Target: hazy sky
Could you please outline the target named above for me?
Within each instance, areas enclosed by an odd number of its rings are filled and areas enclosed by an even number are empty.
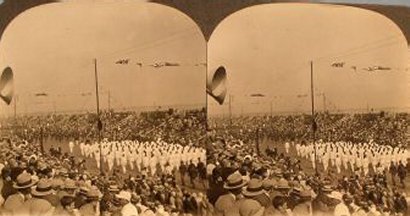
[[[97,58],[101,93],[101,108],[107,108],[109,91],[111,96],[111,106],[115,108],[150,106],[183,105],[205,105],[205,89],[206,67],[202,64],[206,62],[206,45],[200,29],[185,15],[172,8],[152,3],[136,3],[139,1],[93,3],[89,0],[82,3],[67,2],[41,6],[29,10],[20,15],[8,26],[0,43],[0,68],[10,66],[15,72],[15,89],[17,96],[18,112],[46,110],[94,110],[95,106],[94,58]],[[165,61],[180,64],[180,66],[155,68],[147,65]],[[129,65],[115,64],[116,60],[130,58]],[[35,97],[33,94],[46,92],[49,97]],[[0,109],[7,112],[12,111],[12,106],[7,108],[2,105]],[[142,63],[142,68],[136,63]]]
[[[320,111],[325,103],[329,110],[379,108],[390,107],[401,108],[410,106],[409,89],[409,74],[406,69],[409,65],[409,50],[404,36],[396,25],[381,15],[361,9],[341,6],[305,4],[267,4],[246,9],[233,14],[220,23],[212,35],[208,47],[208,79],[220,64],[226,67],[228,75],[228,94],[232,95],[232,109],[234,113],[261,112],[269,112],[271,103],[274,112],[280,111],[291,112],[310,110],[310,60],[314,61],[314,80],[316,94],[324,93],[326,100],[324,104],[322,95],[316,96],[316,106]],[[228,95],[222,107],[210,98],[209,113],[214,114],[228,113]],[[390,71],[367,72],[361,68],[374,66],[391,67]],[[253,98],[249,96],[255,92],[267,95],[263,98]],[[336,62],[345,62],[343,69],[330,66]],[[351,66],[356,66],[356,72]]]

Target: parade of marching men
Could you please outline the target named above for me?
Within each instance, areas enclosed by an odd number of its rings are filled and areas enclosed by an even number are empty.
[[[0,107],[0,216],[178,216],[182,215],[201,216],[212,215],[212,206],[208,201],[206,191],[209,186],[206,174],[206,103],[205,99],[206,43],[200,28],[182,12],[160,4],[148,3],[143,0],[123,1],[112,0],[104,1],[47,1],[30,0],[20,1],[0,0]]]
[[[355,142],[354,134],[346,134],[342,131],[350,129],[339,126],[338,130],[330,135],[337,137],[344,137],[350,141],[330,142],[331,137],[318,131],[316,135],[320,138],[314,143],[308,141],[297,131],[305,129],[304,121],[288,123],[282,122],[280,118],[298,118],[298,116],[284,116],[275,118],[263,117],[235,117],[232,123],[227,119],[212,118],[210,124],[215,126],[213,130],[209,132],[212,144],[207,148],[207,175],[210,180],[209,201],[214,207],[214,215],[285,215],[289,216],[316,215],[322,216],[333,215],[409,215],[408,177],[409,163],[408,149],[401,145],[382,145],[377,143],[384,143],[393,140],[403,140],[407,139],[405,135],[407,126],[402,128],[403,136],[390,135],[374,140]],[[377,114],[359,114],[366,115],[374,121],[381,121],[388,119],[392,122],[407,122],[408,114],[385,114],[384,118]],[[282,128],[282,133],[272,133],[270,127],[277,124],[288,125]],[[369,135],[377,131],[367,128],[356,128],[357,133]],[[322,131],[333,130],[332,126],[318,123],[318,127],[324,127]],[[330,115],[326,114],[320,118],[325,122]],[[364,121],[355,118],[348,127],[355,125],[353,121]],[[288,134],[291,138],[282,137],[278,134]],[[258,129],[258,125],[265,125],[265,129]],[[240,129],[235,125],[241,125]]]
[[[82,132],[96,130],[92,127],[80,129],[76,127],[56,128],[60,125],[76,125],[66,120],[81,121],[88,115],[79,115],[75,118],[45,116],[39,117],[22,117],[17,120],[26,125],[11,132],[4,131],[9,136],[2,139],[0,148],[1,156],[1,172],[2,178],[0,215],[8,216],[19,215],[131,215],[212,215],[210,205],[205,195],[208,184],[206,178],[206,153],[201,140],[203,135],[198,130],[205,131],[203,126],[204,115],[203,111],[194,110],[185,112],[163,112],[162,118],[157,117],[158,111],[150,112],[140,115],[132,113],[117,113],[117,118],[103,118],[107,124],[115,124],[119,115],[131,121],[139,119],[140,126],[129,123],[129,127],[141,127],[143,121],[149,121],[153,124],[152,128],[144,127],[144,136],[140,135],[132,140],[110,141],[115,133],[106,133],[107,138],[98,143],[91,135],[87,138],[71,140],[61,134],[77,134],[79,137]],[[39,126],[36,122],[41,117],[43,125],[48,125],[49,130],[45,130],[41,136],[37,137],[35,128]],[[183,119],[186,123],[181,125],[176,119]],[[167,128],[173,128],[180,132],[174,133]],[[122,132],[122,136],[133,137],[132,135]],[[1,126],[6,127],[8,121],[3,121]],[[145,133],[154,129],[157,133]],[[164,138],[159,138],[157,134],[162,134]],[[52,120],[56,124],[49,124]],[[162,122],[169,122],[166,126]],[[30,139],[21,139],[20,136]],[[185,137],[185,133],[191,134]]]
[[[199,162],[206,163],[206,154],[205,149],[194,147],[193,144],[184,146],[177,144],[170,144],[160,140],[149,143],[148,142],[140,143],[136,141],[109,142],[105,140],[101,143],[80,143],[74,144],[73,140],[69,142],[70,153],[73,153],[74,146],[77,145],[80,149],[82,156],[95,159],[97,167],[100,168],[100,155],[103,157],[103,162],[107,163],[109,172],[112,172],[114,165],[121,167],[121,171],[125,174],[128,173],[127,169],[132,170],[136,169],[137,172],[147,172],[151,175],[157,174],[157,168],[172,175],[173,169],[178,169],[181,164],[193,164],[197,166]],[[103,152],[100,154],[100,146]]]
[[[396,1],[395,9],[402,8],[400,12],[392,8],[385,8],[391,1],[331,1],[261,4],[243,8],[223,18],[213,31],[208,41],[207,126],[207,174],[209,181],[208,198],[213,207],[213,215],[220,216],[401,216],[410,215],[409,158],[410,128],[409,85],[410,39],[409,28],[402,26],[403,22],[394,19],[408,13],[408,2]]]
[[[112,0],[0,0],[0,216],[410,216],[410,81],[410,0]]]

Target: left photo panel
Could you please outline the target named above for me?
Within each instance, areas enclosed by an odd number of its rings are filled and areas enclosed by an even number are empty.
[[[113,1],[66,1],[38,6],[25,11],[12,20],[1,34],[0,45],[0,131],[1,135],[0,154],[1,184],[0,211],[14,215],[37,215],[41,205],[41,215],[55,215],[78,212],[82,215],[103,215],[127,210],[140,215],[143,211],[177,213],[186,211],[181,202],[186,199],[200,199],[206,188],[206,154],[205,150],[206,124],[206,42],[200,28],[189,17],[175,9],[158,4],[134,1],[117,2]]]

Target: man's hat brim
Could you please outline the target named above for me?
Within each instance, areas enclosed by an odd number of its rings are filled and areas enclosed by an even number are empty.
[[[238,189],[243,187],[248,184],[247,183],[246,180],[245,182],[244,180],[241,184],[233,186],[230,186],[226,183],[225,182],[223,188],[229,190]]]
[[[24,185],[25,186],[20,186],[16,183],[13,183],[13,188],[16,189],[21,189],[30,188],[35,185],[36,185],[38,181],[33,179],[30,184]]]

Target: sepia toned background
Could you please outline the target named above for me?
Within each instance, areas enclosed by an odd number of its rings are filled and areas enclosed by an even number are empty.
[[[15,102],[10,106],[1,105],[1,109],[8,114],[42,113],[55,112],[53,113],[90,112],[95,110],[95,66],[97,67],[99,83],[100,105],[102,109],[127,110],[135,110],[139,111],[171,108],[184,109],[196,109],[205,107],[205,93],[203,89],[205,82],[205,57],[206,45],[201,31],[191,19],[173,8],[153,3],[125,2],[121,3],[99,2],[66,2],[43,5],[29,10],[21,14],[9,24],[0,41],[0,64],[2,68],[11,67],[15,74]]]
[[[404,111],[408,111],[410,107],[409,92],[409,49],[405,36],[395,23],[381,14],[353,7],[315,4],[270,4],[250,7],[237,12],[224,19],[216,28],[208,43],[208,80],[212,77],[215,69],[222,65],[227,69],[227,99],[222,107],[210,99],[208,115],[228,115],[231,111],[233,115],[273,113],[309,113],[311,108],[311,62],[313,66],[313,82],[316,99],[316,110],[335,112]],[[346,19],[355,21],[346,23]]]

